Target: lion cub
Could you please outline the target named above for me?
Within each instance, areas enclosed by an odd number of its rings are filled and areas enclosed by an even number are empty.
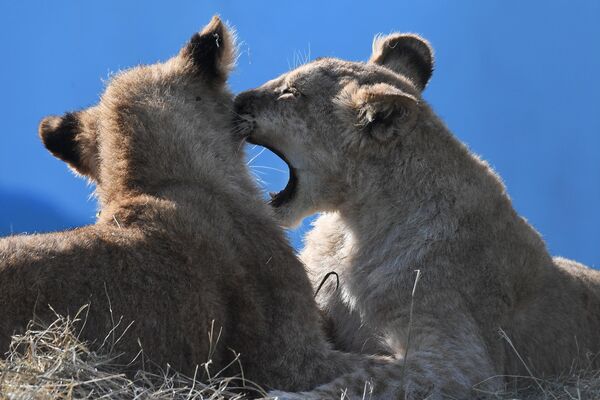
[[[307,390],[357,366],[365,356],[345,355],[332,350],[321,331],[319,314],[305,270],[292,251],[246,169],[242,137],[231,132],[233,100],[225,81],[235,59],[235,46],[226,28],[216,16],[200,33],[195,34],[179,54],[162,64],[135,67],[112,78],[98,105],[85,110],[43,119],[39,131],[45,147],[79,173],[96,182],[101,211],[97,224],[61,233],[6,237],[0,240],[0,353],[7,351],[12,333],[23,331],[35,311],[37,317],[49,322],[52,317],[47,304],[62,314],[74,314],[83,303],[92,302],[82,336],[98,347],[121,315],[125,324],[136,321],[116,345],[115,354],[124,353],[123,362],[133,359],[139,350],[138,339],[147,356],[161,368],[168,363],[175,369],[192,376],[196,366],[211,359],[213,373],[226,367],[239,352],[245,378],[263,386],[292,390]],[[222,374],[240,373],[237,364]]]
[[[302,257],[317,285],[330,270],[339,273],[339,290],[332,279],[319,293],[318,302],[333,323],[335,345],[346,351],[392,355],[397,360],[386,368],[388,382],[396,381],[396,390],[374,386],[391,398],[467,398],[473,386],[496,375],[529,375],[528,369],[538,377],[567,371],[575,360],[600,351],[600,272],[563,258],[551,258],[540,235],[516,213],[501,181],[491,168],[456,139],[420,96],[433,72],[433,56],[429,43],[414,34],[395,34],[375,39],[369,63],[350,62],[329,58],[314,61],[236,97],[236,111],[242,115],[239,126],[250,134],[250,141],[271,149],[289,163],[290,181],[284,190],[273,196],[271,203],[281,222],[288,226],[315,212],[324,211],[308,235]],[[321,388],[321,393],[333,393],[358,377],[352,375]],[[500,386],[501,379],[486,381],[488,390]],[[420,270],[420,280],[415,284],[416,270]]]

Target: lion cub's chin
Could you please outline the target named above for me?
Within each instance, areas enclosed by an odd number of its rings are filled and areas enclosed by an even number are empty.
[[[271,206],[272,211],[277,222],[283,227],[292,229],[298,227],[306,216],[310,214],[306,213],[301,213],[300,208],[296,208],[294,205],[295,199],[290,199],[289,202],[283,205],[276,207]]]

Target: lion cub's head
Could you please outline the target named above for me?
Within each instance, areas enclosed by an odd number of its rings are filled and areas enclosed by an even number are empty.
[[[67,163],[73,170],[97,183],[97,192],[102,204],[124,197],[144,193],[152,193],[171,183],[184,184],[192,182],[202,176],[228,172],[243,162],[239,149],[243,138],[232,135],[230,127],[233,99],[226,85],[226,79],[235,61],[235,47],[232,36],[218,17],[214,17],[201,32],[195,34],[176,56],[163,63],[135,67],[117,74],[110,81],[98,104],[88,109],[44,118],[39,125],[39,134],[46,148],[54,155]]]
[[[345,193],[357,192],[353,186],[368,163],[385,164],[389,154],[399,151],[402,146],[409,145],[414,130],[421,122],[420,115],[424,106],[419,96],[433,73],[433,55],[429,44],[418,36],[407,34],[394,34],[376,38],[369,63],[350,62],[329,58],[319,59],[268,82],[259,88],[241,93],[236,99],[236,111],[240,116],[238,123],[249,135],[249,141],[267,147],[285,160],[290,169],[290,179],[285,189],[272,197],[271,202],[282,223],[292,226],[311,213],[336,209],[345,199]]]

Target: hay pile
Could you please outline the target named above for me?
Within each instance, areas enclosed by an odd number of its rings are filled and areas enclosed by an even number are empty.
[[[239,387],[241,378],[226,378],[209,375],[210,361],[200,366],[205,371],[197,371],[199,375],[209,376],[208,382],[201,382],[194,377],[190,378],[169,370],[160,375],[153,374],[140,369],[133,379],[119,372],[119,367],[112,362],[118,357],[110,352],[111,346],[106,346],[111,340],[105,340],[99,351],[94,352],[78,339],[78,328],[85,322],[77,318],[72,319],[58,315],[56,320],[48,328],[32,322],[24,335],[14,335],[9,353],[0,359],[0,399],[22,400],[71,399],[105,399],[109,400],[150,399],[162,400],[201,399],[219,400],[224,399],[239,399],[243,396],[232,391]],[[244,381],[246,392],[255,391],[264,396],[265,392],[250,386]],[[106,338],[112,337],[115,332],[111,330]]]
[[[78,326],[85,322],[76,317],[72,319],[58,315],[56,320],[49,327],[43,327],[39,324],[31,323],[25,334],[14,336],[10,351],[5,358],[0,359],[0,399],[22,400],[71,399],[105,399],[109,400],[152,399],[161,400],[206,399],[217,400],[243,398],[234,391],[239,388],[241,379],[237,377],[230,378],[211,376],[209,372],[210,361],[199,367],[205,369],[197,375],[209,376],[208,381],[201,382],[197,379],[184,376],[174,371],[165,371],[161,376],[141,370],[132,379],[119,372],[119,367],[112,362],[117,358],[111,351],[112,346],[104,346],[111,341],[106,339],[98,351],[94,352],[78,339]],[[552,380],[545,380],[529,377],[513,377],[521,383],[520,390],[513,384],[507,383],[504,391],[497,393],[486,393],[474,388],[479,399],[569,400],[600,399],[600,371],[574,367],[572,372]],[[245,392],[254,391],[253,397],[267,396],[265,392],[245,381]],[[107,338],[116,336],[114,330],[108,333]],[[489,379],[503,379],[501,376]],[[126,334],[126,328],[121,334]]]

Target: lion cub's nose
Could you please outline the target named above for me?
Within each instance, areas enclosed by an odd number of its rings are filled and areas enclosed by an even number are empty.
[[[244,115],[252,115],[252,105],[255,95],[253,91],[246,91],[237,95],[234,101],[234,107],[235,113],[241,116]]]

